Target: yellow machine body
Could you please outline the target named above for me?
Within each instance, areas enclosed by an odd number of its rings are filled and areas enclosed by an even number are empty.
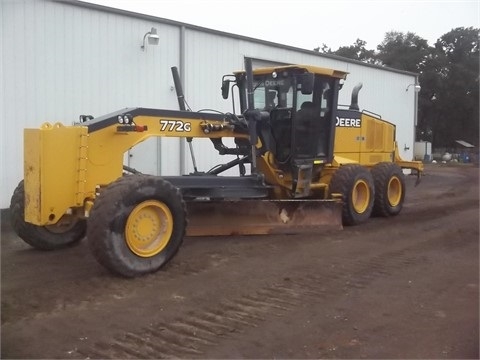
[[[185,236],[200,236],[295,233],[320,233],[324,229],[340,229],[345,225],[359,225],[375,213],[381,216],[395,216],[401,211],[405,195],[404,169],[411,169],[420,176],[424,168],[421,162],[403,160],[399,155],[395,137],[395,125],[370,112],[359,111],[356,99],[359,87],[352,93],[352,103],[348,109],[338,108],[338,95],[346,72],[306,65],[290,65],[255,69],[246,61],[246,69],[223,77],[222,96],[227,100],[230,89],[238,92],[232,113],[186,111],[178,77],[174,76],[180,110],[127,108],[99,117],[83,116],[80,122],[70,126],[46,123],[37,129],[24,129],[24,178],[14,191],[10,208],[13,228],[24,241],[38,249],[51,250],[70,245],[87,235],[93,254],[102,265],[123,276],[134,276],[156,271],[175,255]],[[194,173],[178,176],[155,176],[141,173],[123,165],[125,152],[151,137],[182,137],[188,142],[201,138],[209,139],[220,155],[236,155],[235,159],[204,172],[197,170],[192,152]],[[222,172],[238,166],[239,176],[221,176]],[[223,138],[233,138],[234,148],[223,145]],[[245,164],[252,170],[247,175]]]
[[[59,123],[51,125],[47,123],[38,129],[24,129],[24,166],[26,198],[25,205],[25,220],[35,225],[45,225],[54,224],[66,213],[76,212],[78,216],[87,217],[99,187],[105,186],[122,176],[124,152],[150,137],[164,137],[223,138],[228,137],[247,138],[247,134],[238,134],[218,120],[165,119],[149,116],[135,117],[135,125],[147,130],[122,132],[117,130],[118,124],[113,124],[101,130],[89,134],[86,126],[65,126]],[[309,186],[312,193],[325,193],[328,188],[329,180],[336,169],[343,164],[356,163],[369,167],[381,162],[397,162],[401,167],[422,171],[423,167],[422,162],[404,161],[399,158],[395,140],[395,125],[366,114],[362,114],[360,127],[350,128],[337,127],[335,135],[335,153],[334,160],[331,164],[317,163],[313,169],[322,173]],[[292,174],[279,169],[271,152],[268,152],[258,158],[258,165],[268,184],[276,184],[271,199],[288,199],[287,191],[292,185]],[[204,130],[207,124],[223,127],[223,130],[206,134]],[[162,122],[168,126],[162,131]],[[185,126],[191,131],[184,131]]]
[[[391,124],[364,113],[361,113],[360,123],[355,126],[347,127],[337,126],[336,131],[334,153],[336,157],[346,158],[366,166],[370,166],[385,161],[393,161],[393,155],[395,151],[395,126]],[[337,122],[350,120],[351,124],[356,122],[350,119],[337,120]]]
[[[134,125],[125,125],[137,131],[118,131],[119,124],[115,123],[90,133],[85,125],[65,126],[59,123],[53,124],[45,123],[40,129],[24,129],[24,161],[25,191],[27,195],[25,201],[25,221],[39,225],[55,224],[65,213],[77,212],[78,216],[86,217],[99,188],[107,185],[122,176],[124,152],[150,137],[174,137],[215,138],[231,137],[246,138],[246,134],[236,134],[222,121],[193,120],[179,117],[173,119],[169,117],[137,116]],[[204,129],[208,126],[216,126],[222,130],[207,134]]]

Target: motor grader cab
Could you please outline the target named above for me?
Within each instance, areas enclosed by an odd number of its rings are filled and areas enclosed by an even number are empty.
[[[246,72],[236,72],[234,82],[238,91],[241,113],[250,114],[258,120],[249,129],[254,128],[262,146],[257,149],[257,166],[269,184],[275,185],[274,198],[306,198],[312,195],[312,181],[317,180],[324,165],[332,162],[334,155],[334,140],[338,94],[342,80],[348,75],[344,72],[319,67],[290,65],[289,66],[254,69],[252,79],[253,98],[247,101],[248,89]],[[222,87],[224,99],[228,96],[229,79],[224,79]],[[326,190],[326,184],[317,184]]]
[[[116,274],[131,277],[157,271],[176,254],[185,236],[266,234],[307,232],[319,234],[325,229],[341,229],[342,225],[355,225],[366,221],[373,213],[383,216],[397,215],[401,210],[405,196],[404,167],[422,172],[422,163],[403,161],[398,155],[395,140],[395,126],[371,114],[359,111],[352,102],[350,109],[338,109],[338,93],[347,73],[313,66],[292,65],[254,69],[247,58],[244,70],[222,78],[222,94],[225,99],[232,92],[239,103],[231,113],[187,111],[176,67],[172,68],[181,110],[128,108],[95,118],[87,116],[72,126],[45,123],[38,129],[24,129],[24,177],[14,192],[10,205],[12,225],[18,236],[36,249],[53,250],[74,244],[86,235],[92,253],[98,262]],[[149,137],[183,137],[191,145],[196,138],[209,138],[220,155],[236,155],[234,159],[205,172],[197,170],[195,156],[192,151],[193,173],[181,176],[157,176],[140,173],[123,165],[123,153]],[[223,176],[224,171],[237,167],[239,176]],[[235,146],[231,147],[225,145],[224,138],[233,138]]]

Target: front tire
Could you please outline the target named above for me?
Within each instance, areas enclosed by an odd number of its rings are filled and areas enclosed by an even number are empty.
[[[95,202],[88,220],[87,233],[88,242],[94,256],[100,264],[116,274],[128,277],[138,276],[157,271],[175,255],[183,241],[186,225],[186,207],[179,190],[166,181],[158,177],[149,175],[130,175],[118,179],[100,192]]]
[[[375,199],[373,213],[376,216],[380,216],[385,217],[394,216],[399,214],[403,206],[405,195],[405,177],[401,168],[396,164],[387,162],[383,162],[374,166],[371,170],[375,186]]]
[[[11,225],[18,236],[28,244],[33,247],[40,250],[54,250],[70,246],[78,242],[84,237],[86,229],[86,221],[67,214],[61,217],[57,223],[52,225],[40,226],[25,222],[24,218],[25,206],[25,197],[24,182],[22,179],[13,193],[11,200],[10,209]]]
[[[342,213],[342,220],[344,225],[357,225],[365,222],[370,218],[373,207],[375,190],[372,176],[366,168],[357,164],[347,164],[340,167],[333,175],[330,184],[330,194],[337,193],[341,194],[343,202]]]

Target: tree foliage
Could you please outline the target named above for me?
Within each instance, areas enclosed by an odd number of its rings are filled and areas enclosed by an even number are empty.
[[[358,38],[355,43],[349,46],[343,46],[334,51],[325,44],[320,47],[315,48],[314,51],[335,55],[359,61],[374,64],[378,62],[376,55],[374,50],[368,50],[366,47],[366,41],[362,40]]]
[[[432,141],[434,146],[445,147],[455,146],[455,140],[464,140],[478,146],[479,142],[479,52],[478,41],[479,29],[469,28],[456,28],[445,34],[437,40],[433,49],[432,56],[427,60],[424,70],[420,75],[420,82],[422,86],[419,99],[419,118],[418,135],[426,140]]]
[[[422,69],[428,56],[430,55],[431,51],[427,41],[413,33],[409,32],[405,34],[401,32],[392,31],[386,33],[385,37],[381,44],[377,46],[377,58],[383,65],[402,70],[413,72],[420,72]]]
[[[433,46],[429,46],[426,40],[411,32],[404,33],[396,31],[387,32],[382,43],[378,45],[376,51],[367,49],[365,40],[357,39],[353,45],[340,47],[333,52],[326,44],[313,50],[324,53],[336,55],[363,62],[385,66],[419,74],[419,79],[421,90],[418,96],[418,115],[417,140],[433,141],[433,147],[450,147],[455,145],[455,140],[463,140],[479,146],[479,29],[471,27],[459,27],[441,36]]]

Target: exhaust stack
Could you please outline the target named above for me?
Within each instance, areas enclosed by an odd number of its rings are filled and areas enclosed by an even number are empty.
[[[173,78],[179,106],[179,110],[186,111],[185,100],[183,89],[178,70],[178,68],[174,66],[175,67],[171,67],[172,74]]]
[[[350,110],[359,110],[358,99],[358,94],[361,89],[363,86],[363,84],[362,83],[358,83],[353,89],[352,91],[351,102],[349,109]]]

